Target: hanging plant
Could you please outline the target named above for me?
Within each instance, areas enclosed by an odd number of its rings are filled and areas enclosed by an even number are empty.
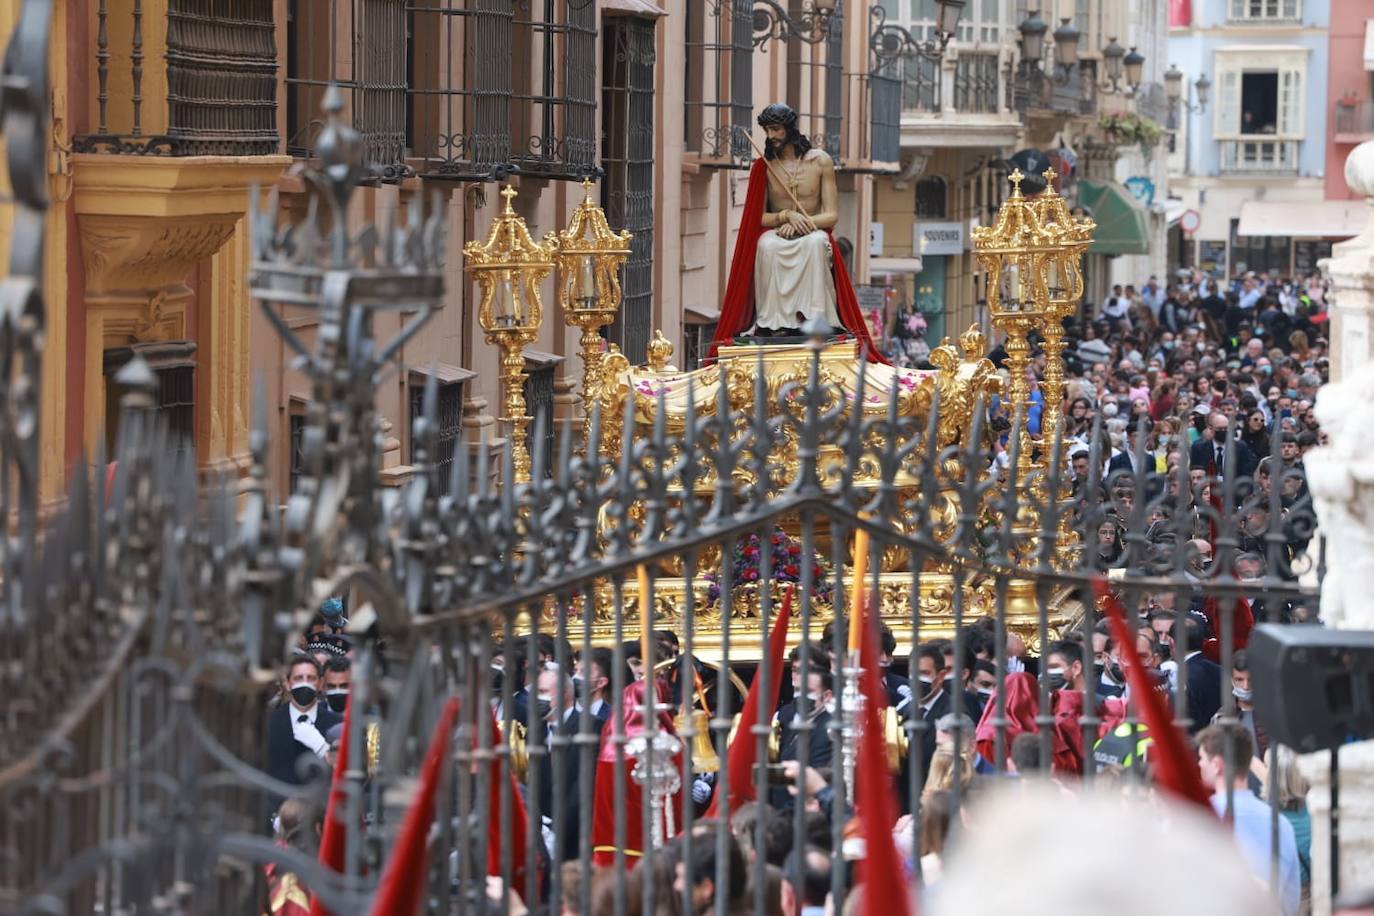
[[[1163,137],[1164,132],[1160,126],[1150,119],[1135,114],[1103,115],[1099,120],[1098,127],[1118,144],[1138,144],[1147,156],[1160,142]]]

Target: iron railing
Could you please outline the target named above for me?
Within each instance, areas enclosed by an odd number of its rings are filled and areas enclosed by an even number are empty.
[[[1358,102],[1337,101],[1335,133],[1339,135],[1350,135],[1364,137],[1374,134],[1374,101],[1366,100]]]
[[[993,114],[999,112],[1001,96],[1000,85],[1001,67],[998,53],[961,52],[956,62],[954,77],[954,107],[957,112]]]
[[[1317,595],[1302,573],[1322,569],[1309,500],[1294,471],[1242,479],[1231,448],[1220,470],[1105,474],[1104,429],[1074,430],[1089,444],[1088,472],[1071,478],[1064,432],[1028,439],[1021,416],[983,402],[997,375],[973,332],[938,353],[938,373],[895,373],[813,348],[763,351],[686,382],[685,412],[668,406],[676,380],[620,388],[625,360],[607,356],[612,382],[595,394],[586,442],[562,425],[552,454],[536,448],[533,482],[516,484],[510,449],[458,448],[443,498],[436,477],[437,383],[430,375],[415,433],[414,476],[399,493],[382,487],[376,396],[401,345],[423,327],[442,295],[443,214],[414,207],[404,225],[351,235],[343,217],[362,170],[362,137],[349,127],[342,96],[331,93],[314,182],[329,217],[279,230],[275,202],[253,216],[253,293],[310,380],[297,484],[283,511],[265,487],[269,412],[259,396],[246,479],[199,481],[192,457],[168,448],[147,366],[135,358],[121,375],[127,392],[116,453],[76,464],[66,498],[40,518],[36,494],[44,315],[41,287],[50,2],[25,0],[3,85],[5,149],[17,205],[0,348],[16,375],[0,374],[0,514],[16,520],[0,549],[0,909],[22,913],[247,912],[290,880],[335,913],[387,912],[378,887],[418,888],[427,912],[488,912],[486,875],[500,875],[502,912],[517,892],[533,906],[571,896],[582,913],[665,902],[675,861],[690,863],[685,911],[699,872],[713,876],[720,916],[742,904],[725,893],[747,868],[754,912],[766,912],[771,835],[834,848],[836,865],[823,876],[838,912],[850,885],[842,854],[852,807],[855,691],[845,626],[822,627],[849,610],[855,532],[869,533],[869,617],[898,632],[897,668],[919,684],[916,647],[947,636],[954,659],[983,645],[1001,689],[985,704],[951,677],[947,720],[915,714],[921,702],[895,705],[893,789],[904,797],[915,842],[927,817],[959,824],[970,772],[974,705],[990,705],[976,740],[995,774],[1004,774],[1011,719],[1035,734],[1036,758],[1061,779],[1142,781],[1140,766],[1095,771],[1088,750],[1100,727],[1094,665],[1095,591],[1108,579],[1131,611],[1198,603],[1214,621],[1223,675],[1215,705],[1224,728],[1243,729],[1229,679],[1241,599],[1259,598],[1266,618],[1294,616]],[[330,774],[313,753],[272,777],[265,766],[266,698],[288,704],[276,675],[326,595],[348,596],[353,656],[349,727],[328,826],[343,837],[329,865],[313,849]],[[776,727],[799,761],[831,749],[819,827],[762,765],[747,776],[764,804],[752,809],[753,864],[736,855],[738,821],[701,821],[692,794],[738,795],[728,767],[706,774],[729,750],[740,676],[772,684],[781,673],[761,647],[791,589],[798,689],[738,731],[764,762]],[[1078,675],[1066,686],[1016,670],[1015,636]],[[662,687],[633,686],[626,669],[636,632],[641,652],[665,654]],[[311,346],[274,315],[283,301],[319,312]],[[384,308],[411,316],[396,339],[377,341],[373,319]],[[1189,675],[1179,666],[1174,712],[1191,730]],[[415,789],[427,745],[434,748],[431,805]],[[271,835],[269,812],[286,795],[298,810]],[[1273,750],[1267,792],[1277,824],[1280,759]],[[711,712],[672,721],[693,706],[698,674]],[[1189,656],[1189,627],[1178,624],[1175,654]],[[805,797],[812,774],[800,770],[790,785]],[[1129,464],[1145,469],[1143,430]],[[800,854],[788,877],[801,888]],[[574,653],[585,676],[573,687]]]
[[[272,0],[168,0],[164,18],[148,22],[141,0],[128,5],[100,0],[96,13],[95,59],[96,133],[78,137],[73,144],[77,151],[175,155],[263,155],[277,152],[275,26]],[[152,101],[166,110],[149,112],[144,94],[146,32],[165,31],[167,92],[165,98]],[[164,130],[149,132],[149,124],[166,125]],[[127,60],[129,67],[111,66]]]
[[[1301,141],[1290,139],[1227,139],[1218,141],[1219,168],[1222,173],[1232,172],[1295,173],[1298,169],[1298,158]]]

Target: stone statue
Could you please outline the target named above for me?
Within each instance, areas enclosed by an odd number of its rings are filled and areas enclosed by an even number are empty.
[[[761,151],[751,136],[750,141],[761,154],[750,168],[747,194],[721,312],[710,353],[713,358],[717,347],[751,331],[757,337],[798,336],[803,325],[815,318],[855,339],[861,357],[886,363],[871,337],[833,231],[838,221],[838,195],[834,161],[826,151],[814,147],[799,128],[799,114],[783,103],[767,106],[756,119],[767,135]]]
[[[793,334],[808,320],[818,317],[833,327],[840,324],[835,307],[835,291],[831,270],[832,251],[828,232],[837,223],[837,187],[833,159],[824,151],[813,147],[797,128],[798,114],[784,104],[772,104],[757,117],[766,134],[764,155],[767,162],[768,202],[760,224],[765,230],[759,240],[755,261],[754,284],[757,332],[762,336],[777,333]]]

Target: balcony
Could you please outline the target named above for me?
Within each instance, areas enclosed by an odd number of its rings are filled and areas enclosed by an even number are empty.
[[[1374,138],[1374,101],[1366,100],[1358,102],[1341,101],[1337,103],[1336,110],[1335,142],[1345,144],[1357,144]]]
[[[1301,22],[1301,0],[1229,0],[1228,9],[1228,23],[1239,25],[1295,25]]]
[[[277,153],[279,142],[276,125],[276,56],[273,0],[166,0],[165,13],[150,15],[155,6],[126,2],[99,3],[88,20],[94,35],[96,132],[75,139],[76,152],[182,156],[259,156]]]
[[[1009,73],[999,52],[976,51],[960,48],[948,59],[939,63],[913,55],[904,58],[900,69],[903,145],[919,145],[925,147],[961,146],[1006,146],[1014,143],[1020,127],[1019,117],[1005,102],[1009,94]]]
[[[1298,157],[1301,140],[1281,139],[1236,138],[1219,140],[1219,169],[1222,174],[1247,174],[1293,175],[1298,172]]]

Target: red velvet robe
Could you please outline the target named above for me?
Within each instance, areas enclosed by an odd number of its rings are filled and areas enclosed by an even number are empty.
[[[749,175],[748,187],[742,218],[717,328],[708,353],[708,360],[714,360],[719,346],[748,329],[755,321],[754,292],[754,266],[759,237],[765,232],[762,222],[767,196],[767,165],[765,159],[754,159]],[[836,311],[844,327],[856,340],[860,352],[870,360],[888,364],[870,336],[867,324],[860,310],[854,289],[833,233],[826,230],[832,252],[832,273],[836,294]]]
[[[594,807],[591,829],[594,864],[601,866],[613,865],[616,858],[615,829],[616,786],[615,773],[616,750],[614,741],[616,722],[609,718],[604,726],[594,785]],[[632,776],[635,761],[627,755],[625,759],[625,852],[627,869],[633,869],[645,853],[644,822],[644,806],[649,803],[649,798]],[[643,714],[645,681],[635,681],[625,688],[622,707],[624,735],[628,738],[646,733],[647,727]],[[660,731],[676,734],[665,685],[655,679],[659,697],[655,710]],[[670,837],[682,829],[684,793],[680,790],[665,800],[665,808],[673,809],[673,822],[669,833]],[[680,752],[674,756],[674,766],[680,773],[682,764]]]

